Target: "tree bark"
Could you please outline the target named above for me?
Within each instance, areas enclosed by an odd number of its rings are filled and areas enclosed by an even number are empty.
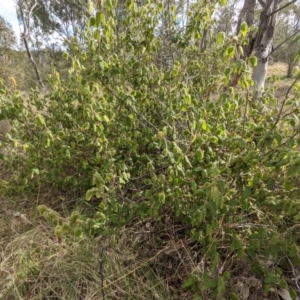
[[[238,34],[240,29],[240,27],[243,21],[245,21],[249,27],[252,25],[253,25],[254,19],[254,12],[256,4],[256,0],[245,0],[244,5],[240,12],[237,23],[236,34]]]
[[[279,4],[281,0],[267,0],[264,3],[263,9],[260,16],[260,22],[258,31],[256,35],[253,49],[258,60],[257,66],[253,68],[252,78],[254,82],[254,88],[257,96],[261,95],[261,91],[263,90],[267,73],[268,64],[269,56],[272,51],[272,49],[277,19],[278,11]]]
[[[270,55],[275,49],[273,49],[273,45],[278,13],[283,9],[296,2],[296,0],[292,0],[279,8],[280,3],[284,0],[258,0],[262,7],[262,10],[260,15],[259,28],[255,37],[249,36],[249,46],[244,51],[246,59],[254,51],[258,61],[257,66],[253,68],[252,78],[255,84],[253,88],[256,92],[256,95],[260,95],[264,87],[268,66],[268,62]],[[253,24],[254,16],[254,11],[256,3],[256,0],[244,0],[244,5],[239,15],[237,27],[237,34],[239,33],[240,25],[245,20],[249,27]]]
[[[256,5],[256,0],[245,0],[244,5],[240,12],[237,23],[236,32],[237,36],[239,33],[241,24],[245,21],[247,23],[248,27],[252,26],[254,22],[254,13]],[[244,54],[242,58],[245,59],[250,56],[251,53],[253,49],[254,39],[253,35],[251,32],[248,37],[249,39],[249,44],[244,46],[243,45]]]
[[[44,88],[44,85],[38,69],[36,64],[33,58],[30,50],[28,44],[26,36],[24,34],[23,39],[23,40],[26,50],[28,56],[34,69],[36,76],[40,86],[43,88]]]

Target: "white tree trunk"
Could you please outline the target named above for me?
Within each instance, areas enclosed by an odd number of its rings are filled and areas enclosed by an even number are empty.
[[[268,65],[269,55],[271,55],[274,38],[275,31],[277,20],[277,14],[279,3],[283,0],[260,0],[260,2],[263,7],[260,18],[260,22],[259,27],[257,34],[255,38],[254,48],[253,49],[257,58],[257,66],[253,69],[252,78],[255,84],[253,88],[256,92],[257,96],[261,95],[262,90],[263,90],[266,78]]]
[[[255,83],[253,88],[260,94],[264,87],[268,66],[269,56],[272,51],[273,40],[273,36],[269,38],[267,35],[267,37],[263,39],[261,43],[258,47],[253,49],[256,51],[257,61],[258,59],[257,66],[253,68],[252,78],[254,82]]]
[[[253,89],[256,90],[258,95],[260,95],[262,90],[264,89],[264,85],[267,73],[268,63],[268,61],[264,62],[261,58],[260,60],[259,58],[257,66],[253,69],[252,78],[254,82],[254,84]]]

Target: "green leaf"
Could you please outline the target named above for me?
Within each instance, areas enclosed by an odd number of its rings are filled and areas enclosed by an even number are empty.
[[[45,205],[39,205],[37,209],[38,209],[40,215],[42,216],[48,211],[48,207]]]
[[[147,199],[151,199],[152,193],[152,191],[148,189],[145,191],[145,198]]]
[[[115,2],[114,5],[111,0],[106,0],[105,5],[106,3],[107,8],[111,9],[115,6]]]
[[[196,152],[196,157],[199,163],[200,162],[203,160],[204,156],[204,151],[200,149],[199,148]]]
[[[290,190],[294,187],[294,185],[292,181],[288,179],[286,181],[285,179],[284,186],[285,190],[289,191]]]
[[[157,7],[158,11],[158,12],[162,12],[163,8],[163,2],[159,2]]]
[[[62,55],[65,60],[68,60],[69,58],[69,53],[65,52],[64,51],[63,55]]]
[[[119,177],[119,183],[121,184],[125,184],[126,183],[124,179],[121,177]]]
[[[276,183],[274,179],[273,178],[269,178],[267,181],[267,189],[269,190],[273,190],[275,186]]]
[[[234,46],[230,46],[226,49],[225,53],[229,58],[233,58],[234,57],[235,47]]]
[[[199,282],[200,280],[200,278],[195,274],[190,274],[186,280],[185,280],[183,284],[183,288],[187,289],[192,287],[194,284]]]
[[[165,193],[162,192],[158,194],[158,197],[160,204],[164,204],[165,202]]]
[[[236,293],[232,292],[231,294],[230,292],[230,299],[233,300],[240,300],[240,298]]]
[[[195,181],[194,180],[191,184],[191,189],[194,193],[197,189],[197,185]]]
[[[297,246],[296,245],[292,245],[290,249],[289,256],[293,258],[293,257],[297,257],[299,250]]]
[[[238,46],[238,52],[242,55],[244,55],[244,50],[242,46]]]
[[[133,5],[133,0],[126,0],[126,7],[129,9],[131,9]]]
[[[249,60],[251,67],[253,67],[257,66],[257,57],[255,56],[251,56],[249,59]]]
[[[191,103],[191,96],[189,95],[185,95],[184,97],[184,101],[186,105],[190,105]]]
[[[208,280],[204,282],[204,286],[208,288],[216,288],[218,284],[218,279],[211,279],[213,280]]]
[[[201,189],[197,189],[193,194],[193,196],[197,197],[202,196],[205,194],[203,190]]]
[[[212,177],[215,177],[219,175],[220,173],[220,171],[216,165],[213,165],[209,170]]]
[[[268,273],[265,277],[264,279],[264,283],[269,284],[273,284],[277,283],[277,279],[278,279],[276,275],[274,274]]]
[[[222,45],[224,43],[225,37],[225,33],[223,32],[219,32],[217,35],[216,40],[219,45]]]
[[[252,192],[250,188],[247,187],[243,192],[242,195],[242,199],[246,199],[252,196]]]
[[[56,235],[60,240],[63,236],[63,230],[62,226],[58,225],[55,227],[55,233]]]
[[[42,126],[46,126],[45,119],[42,115],[38,114],[36,116],[37,123]]]
[[[97,28],[100,24],[101,17],[101,13],[98,11],[96,14],[95,23],[95,24]]]
[[[92,27],[96,25],[96,19],[93,17],[91,17],[90,20],[90,26],[92,26]]]
[[[88,201],[99,192],[99,189],[96,187],[94,187],[90,189],[86,192],[85,199],[87,201]]]
[[[207,129],[207,124],[205,120],[200,121],[201,123],[201,127],[205,132]]]
[[[100,187],[104,184],[104,181],[101,175],[97,172],[95,172],[93,176],[93,185],[95,185],[99,188]]]
[[[293,165],[289,167],[286,173],[287,176],[291,176],[295,174],[300,172],[299,167],[298,165]]]
[[[230,77],[228,76],[230,75],[232,70],[230,69],[232,68],[227,67],[224,72],[224,74],[226,77]]]
[[[241,24],[240,31],[241,31],[243,36],[247,36],[246,35],[248,32],[248,26],[246,22],[244,22]]]
[[[222,294],[220,293],[223,292],[225,288],[225,284],[223,276],[221,276],[218,278],[217,287],[218,294]]]
[[[39,169],[36,168],[32,170],[34,172],[32,173],[39,174]]]

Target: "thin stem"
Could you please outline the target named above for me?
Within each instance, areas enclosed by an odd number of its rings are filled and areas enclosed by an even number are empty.
[[[298,33],[300,32],[300,29],[299,29],[294,33],[281,43],[272,50],[267,57],[267,58],[280,47],[286,42],[293,37]]]
[[[291,0],[293,1],[289,2],[276,10],[271,13],[267,15],[267,17],[271,16],[285,8],[290,5],[296,2],[298,0]]]

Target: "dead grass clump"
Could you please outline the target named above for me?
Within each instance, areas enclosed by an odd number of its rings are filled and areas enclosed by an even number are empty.
[[[124,247],[123,240],[113,236],[109,242],[107,238],[74,239],[66,238],[60,246],[55,237],[53,227],[38,219],[23,232],[16,230],[6,236],[6,242],[1,244],[0,281],[0,299],[28,299],[32,300],[39,299],[105,299],[168,299],[168,290],[165,283],[151,265],[156,256],[149,258],[138,258],[130,245]],[[2,237],[6,234],[1,232]]]
[[[88,295],[92,294],[99,286],[101,282],[97,270],[97,253],[91,243],[72,243],[72,245],[67,245],[59,246],[53,234],[53,228],[42,223],[36,224],[35,228],[16,236],[2,251],[1,256],[0,283],[1,299],[83,299],[80,295],[85,295],[88,300]]]
[[[274,63],[269,65],[268,68],[267,76],[270,77],[274,75],[276,76],[283,77],[287,75],[288,65],[286,63],[282,62],[276,62]]]
[[[285,63],[281,62],[277,62],[273,64],[270,64],[268,67],[266,86],[267,88],[271,88],[276,87],[275,97],[276,95],[277,99],[282,100],[285,96],[285,95],[292,84],[294,80],[293,78],[287,78],[287,73],[288,65]],[[277,79],[275,83],[270,79],[275,76]]]
[[[160,222],[150,219],[133,222],[117,234],[110,237],[84,238],[80,239],[67,236],[60,245],[55,236],[53,226],[46,223],[41,218],[35,218],[35,213],[26,210],[19,214],[18,210],[19,204],[14,206],[14,202],[5,202],[1,216],[6,215],[6,219],[1,217],[0,246],[0,299],[28,299],[32,300],[43,299],[80,299],[85,300],[108,299],[137,299],[141,300],[158,299],[192,299],[197,295],[203,299],[212,300],[210,289],[203,290],[200,288],[203,283],[199,281],[197,290],[187,290],[182,287],[191,272],[200,275],[205,272],[213,277],[230,274],[231,278],[226,284],[226,290],[218,299],[233,299],[228,295],[234,291],[241,299],[253,300],[258,299],[278,300],[281,290],[263,294],[263,279],[258,277],[252,272],[251,263],[246,257],[236,258],[226,243],[218,251],[220,258],[217,267],[213,270],[210,262],[207,258],[205,249],[189,238],[189,228],[177,221],[169,210],[162,212],[163,218]]]
[[[140,279],[143,284],[147,284],[153,291],[160,286],[159,290],[164,291],[165,298],[156,298],[159,299],[192,299],[194,294],[190,291],[184,290],[182,286],[185,280],[190,273],[197,265],[197,257],[192,240],[186,238],[185,232],[186,226],[179,224],[173,224],[170,226],[173,221],[166,216],[164,222],[157,222],[149,219],[142,222],[134,222],[122,232],[121,238],[124,244],[124,248],[133,247],[134,251],[136,257],[127,262],[135,268],[135,277]]]
[[[161,214],[165,216],[161,222],[151,220],[151,219],[140,222],[136,221],[123,231],[121,236],[123,248],[127,249],[132,246],[135,256],[129,258],[127,264],[132,266],[134,273],[134,278],[139,278],[139,283],[146,283],[148,287],[152,283],[157,281],[157,286],[161,285],[160,290],[165,292],[168,298],[157,298],[160,299],[192,299],[197,296],[207,300],[215,299],[211,294],[211,290],[207,289],[203,289],[204,281],[200,279],[204,272],[213,278],[230,274],[230,278],[226,283],[225,291],[220,295],[218,299],[235,299],[230,296],[232,292],[239,296],[239,299],[250,300],[279,300],[281,294],[285,293],[289,294],[287,289],[275,288],[267,293],[264,290],[264,281],[263,277],[259,276],[252,270],[253,264],[246,255],[239,258],[231,251],[230,246],[225,240],[222,249],[218,249],[219,257],[219,261],[216,268],[212,269],[212,263],[207,257],[207,250],[202,247],[199,243],[192,241],[189,237],[189,228],[185,225],[176,222],[174,217],[170,211],[167,211]],[[191,273],[197,274],[200,280],[192,290],[188,290],[183,288],[184,283]]]
[[[230,293],[235,292],[241,299],[250,300],[259,299],[278,300],[283,290],[275,290],[264,295],[263,286],[263,278],[258,277],[253,273],[250,261],[245,257],[237,258],[232,252],[225,240],[222,248],[218,249],[219,261],[217,267],[213,270],[205,249],[199,244],[189,238],[189,228],[176,220],[170,209],[166,209],[160,213],[163,217],[161,221],[156,221],[149,219],[142,221],[135,220],[117,234],[110,237],[87,238],[77,239],[67,235],[60,246],[55,236],[53,226],[36,217],[36,213],[26,199],[16,202],[2,199],[2,204],[0,218],[0,299],[33,299],[80,299],[85,300],[108,299],[137,299],[142,300],[155,299],[160,300],[164,299],[185,300],[192,299],[197,295],[203,299],[209,300],[213,298],[209,289],[201,290],[202,280],[199,281],[197,290],[185,290],[182,285],[191,273],[198,274],[200,278],[204,272],[215,278],[228,273],[230,277],[226,284],[226,290],[218,299],[230,299]]]

